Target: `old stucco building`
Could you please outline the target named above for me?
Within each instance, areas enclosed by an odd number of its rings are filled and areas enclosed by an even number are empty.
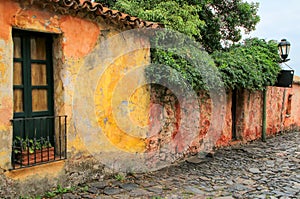
[[[78,183],[98,176],[107,167],[112,171],[124,168],[125,171],[140,170],[163,165],[155,165],[160,161],[169,163],[190,153],[202,151],[201,141],[210,130],[219,133],[215,145],[222,146],[258,139],[261,135],[262,105],[262,92],[241,91],[237,93],[234,112],[232,111],[233,99],[231,91],[227,93],[220,106],[223,111],[223,121],[212,121],[212,106],[216,106],[210,99],[202,98],[200,106],[200,122],[196,121],[193,114],[185,114],[186,120],[189,124],[184,124],[183,115],[173,94],[167,88],[156,92],[145,83],[144,71],[134,70],[150,63],[150,44],[148,36],[141,31],[146,28],[159,28],[158,24],[144,21],[88,1],[70,0],[0,0],[0,180],[0,196],[13,195],[45,191],[58,184]],[[300,89],[299,82],[295,81],[293,88],[268,87],[267,134],[273,135],[279,132],[296,129],[300,127]],[[43,156],[34,149],[32,162],[26,154],[24,159],[18,156],[29,151],[29,147],[20,150],[20,138],[27,145],[35,145],[43,138],[40,144],[50,143],[54,150],[47,146]],[[197,127],[196,136],[190,138],[190,143],[186,143],[186,137],[176,135],[188,135],[191,129],[185,127],[180,133],[180,126],[193,126],[193,121]],[[166,122],[164,128],[160,127],[162,119]],[[197,106],[189,103],[190,111]],[[220,125],[221,129],[209,128]],[[40,155],[44,161],[38,163]],[[173,143],[170,150],[168,143]],[[169,147],[163,148],[164,143]]]
[[[123,145],[122,133],[113,135],[105,132],[118,132],[117,124],[112,121],[112,106],[109,102],[112,91],[126,72],[138,66],[149,63],[150,59],[150,48],[148,38],[136,32],[122,33],[127,30],[149,28],[158,28],[157,24],[144,21],[87,1],[46,0],[26,1],[0,0],[0,7],[0,94],[0,141],[0,174],[1,184],[6,185],[10,181],[12,185],[9,190],[18,194],[28,192],[45,190],[51,186],[68,181],[63,175],[69,172],[79,170],[87,172],[91,168],[96,171],[103,168],[91,157],[90,152],[110,151],[115,145]],[[20,139],[29,145],[48,142],[55,147],[55,152],[46,149],[43,156],[43,165],[30,167],[38,163],[39,154],[36,149],[34,160],[29,161],[29,156],[22,159],[18,158],[19,154],[14,152],[20,144]],[[129,101],[139,105],[131,114],[136,121],[142,123],[145,119],[146,111],[142,110],[149,101],[145,86],[133,94]],[[92,126],[102,126],[103,133],[94,145],[101,146],[101,150],[92,146],[93,142],[84,140],[89,138],[77,132],[92,134]],[[126,149],[140,150],[139,139],[130,138]],[[30,188],[21,185],[25,183],[34,185]],[[1,187],[0,193],[5,193],[5,187]],[[123,85],[126,90],[130,89],[130,85]],[[22,148],[22,154],[27,152],[27,148]],[[83,118],[94,118],[88,121]],[[56,157],[50,157],[54,152]],[[144,77],[138,77],[137,81]],[[106,135],[111,141],[107,140]]]

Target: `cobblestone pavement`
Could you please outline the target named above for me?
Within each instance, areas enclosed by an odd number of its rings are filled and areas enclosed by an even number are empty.
[[[220,199],[241,198],[300,198],[300,132],[295,132],[282,135],[268,139],[266,143],[260,141],[256,141],[243,146],[239,145],[218,150],[213,157],[202,158],[201,161],[194,159],[174,165],[152,173],[142,174],[128,175],[123,180],[115,178],[87,183],[82,189],[77,189],[71,193],[66,193],[55,198],[140,198],[151,198],[155,199],[164,198],[216,198]]]

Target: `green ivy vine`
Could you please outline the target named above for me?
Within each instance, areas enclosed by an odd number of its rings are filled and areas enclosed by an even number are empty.
[[[251,90],[263,89],[265,86],[272,85],[275,83],[278,74],[281,69],[279,65],[280,58],[278,54],[277,43],[273,41],[266,42],[265,40],[256,38],[247,39],[242,43],[234,45],[225,51],[218,51],[213,53],[212,56],[219,70],[222,75],[223,81],[227,88],[238,89],[243,88]]]
[[[241,0],[233,1],[219,0],[213,1],[209,0],[201,1],[165,0],[167,1],[151,0],[95,0],[99,2],[121,11],[146,20],[159,22],[164,24],[167,29],[174,30],[182,33],[191,40],[195,42],[194,49],[192,44],[181,48],[180,44],[172,48],[159,48],[160,40],[168,41],[165,37],[169,36],[168,33],[162,34],[153,41],[151,41],[155,49],[151,49],[151,56],[152,62],[158,67],[151,67],[146,70],[146,76],[150,81],[155,82],[166,81],[179,88],[183,86],[191,86],[195,91],[204,90],[208,90],[224,86],[228,89],[238,89],[243,88],[251,90],[263,89],[265,86],[274,84],[281,67],[278,63],[280,59],[277,50],[277,43],[273,41],[267,42],[265,40],[256,38],[247,39],[242,43],[232,45],[229,47],[222,46],[222,42],[227,44],[237,42],[241,37],[240,28],[248,32],[254,29],[259,20],[257,15],[258,3],[248,3]],[[196,41],[201,43],[210,55],[203,51],[199,51],[199,45]],[[185,38],[181,40],[175,37],[175,40],[184,43]],[[219,77],[224,84],[220,86],[220,82]]]

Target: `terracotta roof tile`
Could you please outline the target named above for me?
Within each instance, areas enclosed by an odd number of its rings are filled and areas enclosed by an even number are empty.
[[[56,6],[55,11],[61,11],[62,13],[62,9],[87,12],[94,13],[95,15],[110,19],[119,23],[122,25],[132,28],[159,28],[163,27],[163,25],[158,23],[153,22],[145,21],[136,17],[131,16],[127,14],[121,12],[117,10],[113,10],[103,6],[102,4],[98,3],[94,3],[89,0],[18,0],[21,2],[27,1],[31,4],[38,4],[43,6],[44,7],[54,6],[55,8]]]

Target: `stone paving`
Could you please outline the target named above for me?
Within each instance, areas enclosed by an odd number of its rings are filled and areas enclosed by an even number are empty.
[[[124,179],[119,179],[115,178],[92,182],[82,185],[83,188],[55,197],[58,198],[127,198],[151,198],[155,199],[168,198],[215,198],[219,199],[242,198],[300,198],[300,132],[295,132],[281,135],[267,140],[267,142],[256,141],[248,144],[230,147],[217,150],[213,157],[207,157],[199,159],[194,157],[187,161],[176,164],[158,171],[144,174],[127,175]]]

